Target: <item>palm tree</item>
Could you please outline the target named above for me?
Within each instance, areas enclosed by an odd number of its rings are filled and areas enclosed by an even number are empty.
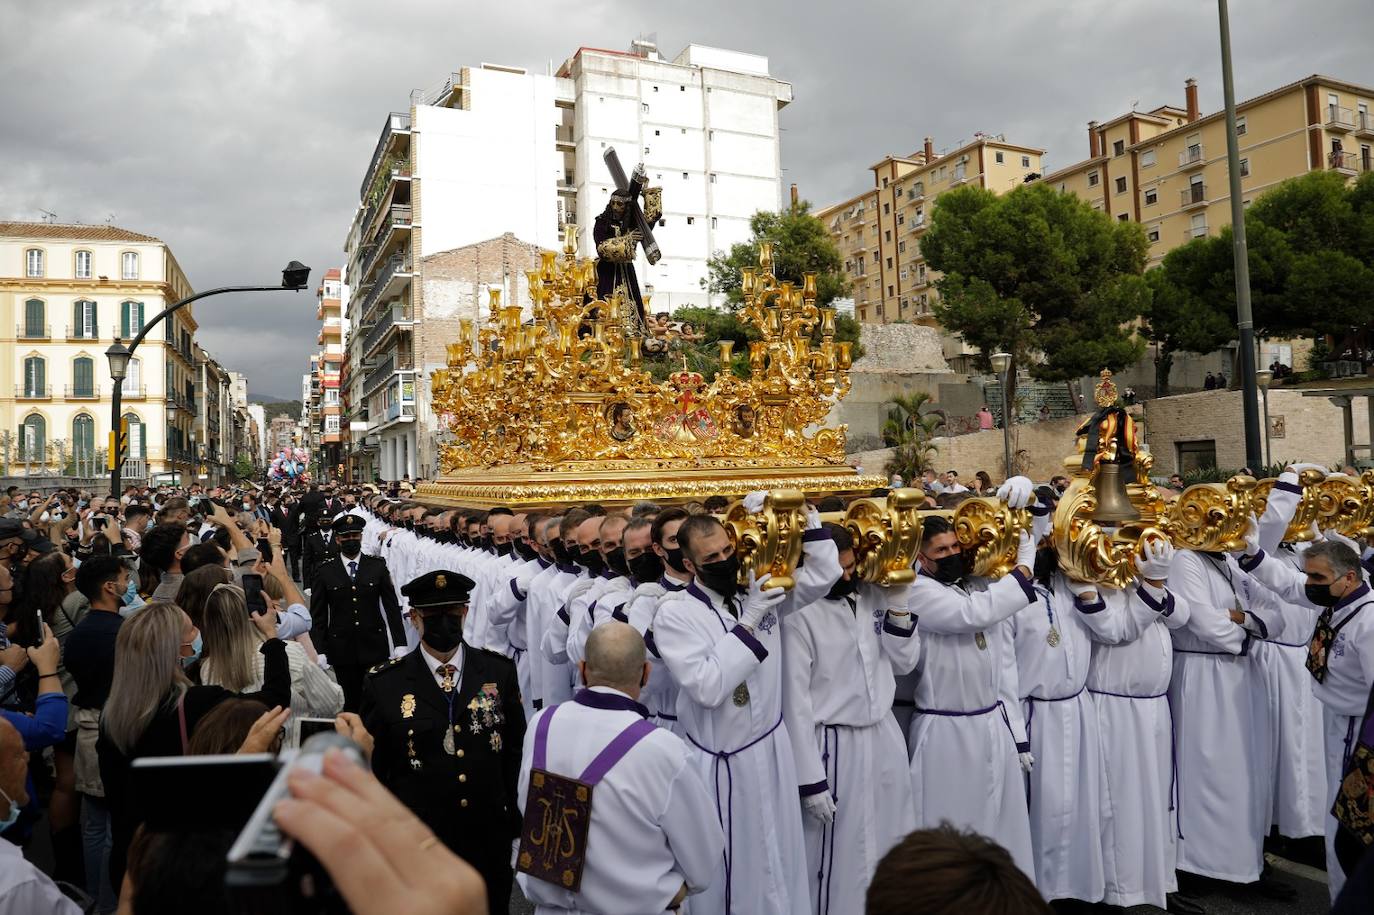
[[[916,392],[908,395],[898,395],[889,402],[894,406],[888,413],[882,429],[883,442],[894,451],[884,469],[887,474],[899,474],[909,483],[914,481],[927,469],[938,450],[933,440],[946,422],[942,413],[929,409],[932,399],[928,393]]]

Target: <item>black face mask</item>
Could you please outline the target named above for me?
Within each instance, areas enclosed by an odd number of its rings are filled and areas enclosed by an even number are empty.
[[[509,542],[504,542],[506,543],[496,544],[495,547],[496,553],[500,556],[509,556],[513,551],[513,545]]]
[[[636,582],[641,584],[656,581],[663,574],[664,566],[663,560],[651,550],[646,551],[628,562],[629,572]]]
[[[338,545],[340,553],[344,556],[351,559],[359,555],[361,548],[361,540],[339,540]]]
[[[628,576],[630,572],[625,556],[625,552],[623,547],[616,547],[605,554],[605,560],[610,569],[620,576]]]
[[[839,599],[855,594],[858,588],[859,582],[857,571],[847,579],[842,577],[836,581],[827,594],[827,597],[831,599]]]
[[[536,549],[527,541],[523,540],[516,540],[514,543],[514,548],[519,555],[524,559],[528,561],[536,558],[538,554]]]
[[[1306,597],[1312,603],[1318,606],[1327,608],[1336,606],[1342,598],[1336,596],[1332,593],[1330,584],[1321,584],[1307,583],[1304,587]]]
[[[446,653],[457,647],[461,639],[462,633],[462,621],[459,617],[448,614],[440,616],[428,617],[423,619],[424,631],[422,637],[423,642],[437,652]]]
[[[553,539],[550,543],[556,562],[561,565],[567,565],[571,558],[568,550],[564,542],[558,539]]]
[[[600,552],[596,550],[579,547],[575,560],[593,574],[599,574],[605,569],[605,562],[604,558]]]
[[[945,584],[954,584],[964,577],[965,572],[963,555],[958,552],[932,561],[935,568],[929,574],[936,580]]]
[[[1038,581],[1048,584],[1058,567],[1057,552],[1052,548],[1041,548],[1036,553],[1033,570],[1033,577]]]
[[[481,537],[482,548],[489,553],[494,551],[494,535],[487,533]]]
[[[666,565],[674,571],[681,575],[686,575],[687,573],[684,563],[683,551],[681,547],[669,548],[664,547],[664,552],[667,554],[666,559]]]
[[[732,554],[727,558],[698,566],[695,577],[713,591],[727,597],[734,595],[738,590],[739,558],[737,554]]]

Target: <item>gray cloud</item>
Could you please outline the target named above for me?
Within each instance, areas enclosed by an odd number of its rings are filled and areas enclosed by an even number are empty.
[[[794,83],[795,101],[782,115],[784,176],[819,206],[859,192],[872,182],[866,167],[887,153],[909,154],[928,133],[944,149],[981,131],[1049,150],[1050,169],[1086,156],[1085,122],[1181,100],[1184,78],[1198,78],[1205,112],[1222,104],[1215,4],[1198,0],[1110,3],[1093,0],[935,0],[839,4],[809,0],[654,2],[314,0],[66,0],[60,3],[0,0],[0,218],[37,219],[41,207],[68,221],[102,222],[112,212],[118,224],[167,239],[195,287],[274,281],[285,262],[298,257],[316,270],[338,265],[363,173],[387,111],[407,108],[409,89],[440,83],[450,70],[487,61],[521,65],[540,73],[583,45],[619,49],[638,33],[656,32],[665,55],[691,41],[766,54],[775,75]],[[1275,0],[1232,2],[1237,92],[1242,99],[1316,72],[1374,86],[1374,72],[1363,37],[1374,33],[1374,6],[1366,0],[1327,0],[1317,9]],[[201,343],[230,367],[249,373],[254,390],[294,397],[317,336],[313,296],[281,293],[210,300],[197,309]]]

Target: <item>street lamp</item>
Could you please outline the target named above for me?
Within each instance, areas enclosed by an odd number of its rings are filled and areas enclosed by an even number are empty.
[[[1009,372],[1013,359],[1012,355],[1004,352],[992,354],[989,358],[994,372],[1001,376],[1002,408],[1002,420],[1004,444],[1004,479],[1009,478],[1015,473],[1012,464],[1012,455],[1010,429],[1011,418],[1009,392]]]
[[[1270,443],[1270,425],[1268,405],[1268,390],[1273,378],[1273,371],[1265,369],[1255,372],[1255,379],[1262,393],[1263,405],[1265,464],[1269,466],[1272,462]]]
[[[127,347],[117,340],[106,352],[110,367],[111,378],[116,382],[112,396],[112,428],[117,430],[120,425],[122,405],[122,383],[134,352],[149,332],[165,318],[194,301],[225,293],[281,291],[299,291],[305,289],[308,283],[310,268],[293,259],[282,271],[282,283],[278,286],[235,286],[219,287],[191,295],[167,307],[143,326]],[[111,483],[111,497],[119,497],[123,454],[116,454],[112,456]],[[169,421],[175,408],[171,401],[172,391],[167,391]]]

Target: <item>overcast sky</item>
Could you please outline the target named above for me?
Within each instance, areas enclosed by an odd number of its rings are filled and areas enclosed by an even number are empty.
[[[773,75],[793,83],[795,101],[782,113],[784,178],[819,206],[856,193],[872,182],[866,166],[886,154],[909,154],[928,133],[946,150],[979,131],[1047,149],[1050,170],[1086,157],[1086,122],[1183,100],[1183,80],[1198,78],[1204,113],[1221,106],[1216,8],[1209,0],[920,0],[837,3],[826,0],[587,0],[482,0],[0,0],[0,218],[35,220],[47,209],[64,222],[114,222],[167,240],[195,287],[277,281],[281,266],[294,257],[316,268],[311,281],[342,261],[342,245],[385,113],[407,107],[410,88],[435,85],[461,66],[495,61],[543,72],[583,45],[623,50],[640,33],[654,33],[666,57],[695,42],[767,55]],[[1374,1],[1232,0],[1237,95],[1243,99],[1317,72],[1374,87]],[[296,398],[318,331],[312,295],[280,293],[210,300],[196,310],[200,342],[231,369],[248,372],[253,393]]]

